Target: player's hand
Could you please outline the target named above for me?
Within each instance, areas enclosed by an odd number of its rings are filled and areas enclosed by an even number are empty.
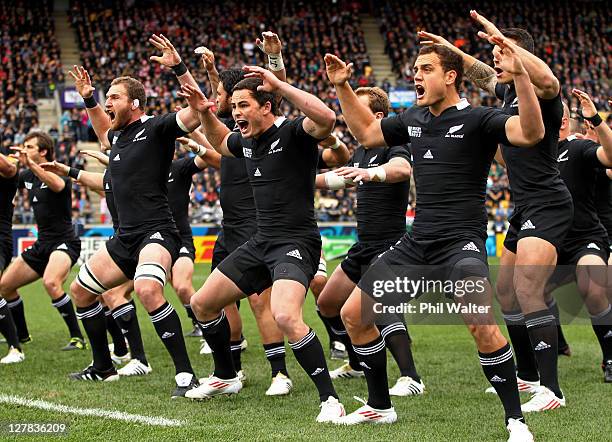
[[[195,141],[189,138],[185,137],[180,137],[176,139],[182,146],[190,150],[191,152],[196,153],[199,151],[200,145]]]
[[[70,167],[64,164],[60,163],[56,161],[41,163],[40,167],[44,169],[45,171],[53,173],[59,176],[67,176],[70,169]]]
[[[486,18],[475,11],[477,10],[471,10],[470,13],[471,18],[481,25],[484,29],[486,34],[490,35],[491,37],[495,36],[499,37],[503,37],[503,35],[495,25]]]
[[[208,72],[216,71],[215,59],[214,54],[211,50],[205,47],[199,47],[195,49],[195,53],[201,55],[201,60],[205,68]]]
[[[69,73],[75,81],[75,86],[78,92],[82,98],[88,98],[92,96],[95,89],[92,85],[90,77],[87,71],[83,66],[78,66],[74,65],[73,70],[69,71]]]
[[[333,170],[337,175],[342,177],[346,179],[352,179],[353,183],[363,182],[367,182],[371,181],[371,177],[367,169],[363,168],[351,167],[343,167]]]
[[[513,75],[518,75],[525,74],[526,71],[520,57],[515,50],[516,45],[506,38],[497,36],[492,36],[490,41],[499,46],[500,50],[501,59],[498,65],[499,68]]]
[[[262,33],[263,41],[257,38],[255,43],[259,49],[263,51],[267,55],[279,55],[282,50],[282,45],[280,40],[277,34],[270,31],[266,31]]]
[[[581,90],[574,88],[571,93],[579,100],[581,109],[581,113],[583,117],[588,118],[594,117],[597,114],[597,110],[589,95],[585,92]]]
[[[424,45],[428,45],[437,44],[442,45],[454,49],[455,47],[454,45],[444,38],[438,35],[424,31],[418,31],[417,36],[421,39],[420,44]]]
[[[261,67],[257,66],[244,66],[242,70],[246,73],[244,78],[259,78],[263,80],[263,85],[258,86],[258,90],[267,92],[276,93],[285,83],[280,80],[270,71]]]
[[[31,165],[32,161],[30,157],[26,148],[18,146],[11,146],[10,149],[15,152],[9,156],[19,161],[22,166],[28,167]]]
[[[159,50],[162,51],[162,56],[151,56],[150,59],[151,61],[159,63],[170,68],[177,65],[182,61],[180,56],[177,51],[169,40],[162,34],[159,35],[153,34],[151,38],[149,38],[149,42]]]
[[[327,74],[330,82],[336,86],[341,86],[348,82],[352,75],[352,71],[353,63],[348,64],[343,61],[336,56],[329,53],[325,55],[324,60],[325,61]]]
[[[109,164],[109,160],[107,155],[98,150],[81,150],[77,153],[87,156],[88,156],[97,160],[104,165],[108,165]]]
[[[207,100],[207,99],[200,89],[195,87],[190,84],[185,84],[181,86],[181,91],[177,95],[182,98],[185,98],[188,102],[189,106],[193,109],[199,112],[204,112],[208,110],[216,104]]]

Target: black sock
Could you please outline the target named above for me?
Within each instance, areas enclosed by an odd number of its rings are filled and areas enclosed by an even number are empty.
[[[76,316],[71,299],[65,292],[61,297],[52,301],[52,305],[56,308],[64,320],[68,328],[71,337],[83,338]]]
[[[20,341],[26,340],[30,336],[25,317],[24,307],[22,298],[19,296],[13,300],[7,301],[7,304],[11,312],[15,326],[17,331],[18,337]]]
[[[485,375],[497,393],[503,405],[505,411],[506,425],[509,418],[517,419],[524,422],[517,384],[516,369],[513,358],[512,350],[508,342],[503,348],[491,353],[484,353],[478,352],[482,368]]]
[[[282,372],[285,376],[289,377],[288,372],[286,367],[285,354],[285,348],[284,341],[279,342],[267,344],[263,344],[264,350],[266,357],[270,364],[271,368],[272,377],[275,377],[277,373]]]
[[[77,317],[81,320],[90,343],[93,355],[93,367],[102,371],[106,371],[112,368],[113,364],[108,347],[108,342],[107,338],[105,317],[100,303],[97,301],[85,308],[77,307]]]
[[[192,323],[196,324],[196,319],[191,307],[190,304],[183,304],[183,306],[185,309],[186,313],[188,317],[192,322]]]
[[[293,343],[289,343],[298,362],[315,384],[318,391],[321,402],[327,401],[330,396],[337,399],[338,397],[332,383],[326,363],[322,346],[314,331],[311,328],[308,333],[298,341]]]
[[[546,304],[549,309],[551,313],[555,318],[555,324],[557,328],[558,344],[558,349],[561,350],[565,349],[569,346],[566,340],[561,327],[560,318],[560,314],[556,300],[553,298],[551,301],[546,303]]]
[[[155,328],[158,335],[164,344],[174,363],[176,374],[181,373],[194,373],[193,369],[190,362],[182,332],[180,320],[177,313],[171,305],[166,302],[157,309],[149,313],[150,318]]]
[[[223,379],[231,379],[235,378],[237,374],[235,369],[231,350],[230,337],[231,333],[229,323],[223,310],[220,316],[214,320],[202,322],[198,322],[202,330],[203,336],[211,349],[214,362],[214,376]]]
[[[603,360],[604,362],[612,360],[612,306],[608,305],[607,309],[596,315],[591,317],[592,326],[602,349]]]
[[[386,346],[381,335],[367,344],[353,346],[363,366],[368,388],[368,399],[367,404],[373,408],[378,409],[388,409],[392,407],[390,399],[387,372]]]
[[[516,359],[517,375],[520,379],[525,381],[534,382],[539,380],[539,376],[537,364],[525,322],[524,316],[520,310],[502,313],[505,322]]]
[[[417,372],[411,350],[411,343],[405,326],[402,322],[399,322],[380,327],[380,332],[385,342],[386,347],[390,350],[399,368],[401,376],[409,376],[417,382],[421,381],[420,377]]]
[[[557,362],[558,358],[557,329],[555,323],[555,319],[548,309],[525,314],[525,321],[537,363],[540,375],[540,383],[548,388],[556,394],[558,398],[563,398],[558,382],[558,371]]]
[[[135,308],[135,304],[133,300],[131,301],[112,310],[112,316],[119,326],[122,333],[124,335],[128,342],[132,359],[137,359],[145,365],[149,365],[145,353],[140,329]]]
[[[341,342],[341,340],[336,333],[334,333],[333,329],[330,323],[328,318],[324,317],[320,312],[318,307],[316,307],[316,311],[324,326],[328,335],[329,341],[329,346],[331,349],[332,343],[332,342],[337,341]]]
[[[327,319],[333,332],[345,346],[348,356],[349,364],[353,370],[359,371],[363,371],[363,369],[359,363],[359,359],[354,350],[351,342],[345,327],[342,321],[340,315]]]
[[[232,357],[233,362],[236,372],[240,371],[242,369],[241,362],[241,340],[237,340],[239,341],[230,341],[230,346]]]
[[[11,312],[7,304],[6,300],[0,297],[0,332],[5,338],[9,347],[13,347],[21,351],[21,348],[17,332],[12,316]]]
[[[114,348],[113,353],[118,356],[123,356],[128,353],[128,349],[126,344],[125,339],[118,324],[113,317],[111,311],[105,306],[103,306],[103,310],[105,317],[105,319],[107,330],[111,336],[113,343]]]

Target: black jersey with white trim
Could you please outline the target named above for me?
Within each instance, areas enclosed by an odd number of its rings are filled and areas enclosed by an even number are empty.
[[[596,198],[595,202],[598,215],[600,220],[607,232],[611,244],[612,242],[612,181],[608,176],[604,168],[598,170],[596,178],[596,190],[595,192]]]
[[[519,207],[524,205],[563,201],[571,197],[559,174],[557,165],[558,147],[558,138],[563,112],[561,97],[559,95],[551,100],[538,98],[545,128],[544,138],[537,144],[529,148],[512,146],[508,143],[503,143],[501,147],[504,160],[506,164],[513,201]],[[503,100],[502,110],[510,115],[518,115],[518,99],[514,86],[497,84],[495,91],[498,98]]]
[[[232,133],[228,139],[228,148],[234,156],[245,158],[250,182],[252,186],[256,209],[258,234],[264,238],[295,237],[319,238],[319,233],[314,213],[314,186],[317,163],[317,144],[320,140],[315,139],[305,132],[302,126],[304,116],[291,121],[281,117],[257,139],[245,139],[238,133]]]
[[[75,237],[75,234],[71,218],[72,197],[71,193],[72,185],[70,178],[66,177],[60,177],[65,183],[64,188],[59,192],[54,192],[30,170],[28,169],[22,171],[19,176],[19,188],[26,188],[28,191],[28,196],[38,228],[38,239],[42,241],[47,241],[64,240]]]
[[[12,222],[14,209],[13,200],[17,190],[18,184],[18,175],[17,173],[12,177],[8,178],[0,177],[0,238],[4,238],[8,237],[12,239]]]
[[[244,158],[235,158],[223,156],[221,159],[220,170],[221,175],[220,194],[219,198],[223,213],[223,226],[235,228],[245,225],[252,225],[256,223],[256,212],[253,192],[247,171],[246,163]],[[232,118],[222,120],[226,127],[234,132],[238,133],[236,124]]]
[[[120,222],[120,232],[129,232],[155,229],[163,227],[171,228],[175,226],[170,209],[167,194],[167,181],[175,147],[175,139],[187,133],[179,126],[177,113],[170,113],[159,116],[143,116],[120,131],[109,131],[108,136],[111,147],[109,165],[115,201]]]
[[[106,168],[103,177],[103,183],[104,191],[105,195],[106,205],[111,216],[113,228],[116,232],[119,227],[119,219],[115,203],[114,198],[110,173]]]
[[[184,157],[172,161],[167,181],[168,191],[168,196],[171,212],[177,227],[181,235],[191,235],[191,230],[188,213],[190,200],[190,191],[192,184],[192,176],[202,170],[195,164],[195,157]]]
[[[590,140],[581,140],[572,135],[558,143],[558,165],[560,174],[572,197],[574,208],[574,214],[572,226],[566,237],[571,238],[589,236],[607,236],[599,219],[595,202],[596,178],[598,170],[604,168],[597,157],[598,144]]]
[[[387,145],[391,147],[411,143],[412,164],[416,190],[416,211],[412,236],[416,239],[436,239],[454,237],[463,234],[474,234],[486,237],[487,214],[485,207],[486,182],[493,157],[499,142],[508,143],[505,131],[505,125],[510,116],[497,109],[486,107],[473,107],[463,98],[457,105],[449,107],[436,117],[427,108],[415,106],[396,116],[384,118],[381,122],[381,128]]]
[[[409,180],[395,183],[379,182],[360,182],[357,186],[357,204],[356,211],[358,239],[365,242],[398,239],[406,232],[406,213],[410,184]],[[409,162],[410,154],[406,146],[396,146],[388,148],[382,147],[369,149],[359,146],[349,161],[348,166],[362,168],[377,167],[387,163],[394,158],[402,158]]]

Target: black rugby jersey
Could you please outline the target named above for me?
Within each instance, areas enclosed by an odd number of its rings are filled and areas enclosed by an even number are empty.
[[[574,216],[572,226],[567,235],[567,239],[586,236],[607,237],[606,233],[598,217],[595,202],[595,187],[597,171],[603,167],[597,157],[598,144],[590,140],[580,140],[570,135],[568,138],[558,143],[559,153],[557,159],[560,175],[572,196],[574,207]]]
[[[12,221],[14,209],[13,200],[17,190],[18,184],[18,174],[16,173],[14,177],[8,178],[0,177],[0,238],[11,238],[12,242]]]
[[[321,141],[312,137],[303,130],[302,123],[305,117],[289,120],[281,117],[257,139],[245,139],[238,133],[232,133],[228,139],[228,148],[234,156],[245,159],[256,206],[258,234],[264,237],[274,238],[280,236],[320,238],[314,212],[314,185],[318,153],[317,143]]]
[[[181,235],[192,235],[188,214],[190,199],[190,190],[192,183],[192,176],[201,170],[195,163],[195,157],[185,157],[172,161],[170,170],[167,181],[168,191],[168,196],[171,212],[177,227]]]
[[[360,241],[368,242],[373,241],[399,239],[406,231],[406,212],[410,185],[409,181],[393,183],[369,181],[371,182],[360,182],[357,186],[357,202],[356,213],[358,237]],[[410,154],[405,146],[396,146],[389,148],[382,147],[369,149],[359,146],[355,151],[347,166],[363,168],[377,167],[387,163],[394,158],[403,158],[410,162]]]
[[[223,213],[223,226],[235,228],[245,225],[252,225],[256,223],[256,212],[253,191],[248,176],[246,163],[244,158],[235,158],[222,156],[220,167],[221,180],[220,189],[220,202]],[[236,132],[236,124],[232,118],[222,120],[228,129]]]
[[[412,235],[416,239],[435,239],[453,237],[463,234],[474,234],[486,238],[487,215],[485,205],[486,183],[491,163],[497,148],[497,143],[508,143],[505,131],[505,125],[510,116],[499,110],[487,107],[474,108],[463,98],[457,105],[449,107],[436,117],[427,108],[415,106],[396,116],[384,118],[380,123],[387,146],[394,146],[411,143],[413,174],[415,179],[417,203]]]
[[[596,178],[596,191],[595,193],[596,197],[595,202],[598,215],[601,222],[607,232],[609,240],[612,244],[612,180],[606,175],[606,169],[598,169],[598,172]]]
[[[70,239],[75,237],[75,232],[72,224],[71,215],[72,200],[71,189],[72,185],[69,177],[59,177],[64,181],[65,185],[62,191],[58,192],[53,191],[30,170],[28,169],[22,171],[19,176],[19,187],[27,189],[30,202],[38,228],[38,239],[41,241],[53,241]]]
[[[502,143],[502,153],[507,169],[512,196],[515,205],[520,207],[529,204],[537,204],[567,200],[571,197],[559,174],[557,164],[558,138],[563,112],[561,97],[560,95],[550,100],[538,99],[545,128],[545,134],[543,140],[531,147],[516,147],[506,143]],[[514,86],[497,84],[495,91],[498,98],[503,100],[502,110],[510,115],[518,115],[518,100]]]
[[[103,184],[105,196],[106,204],[112,220],[113,228],[116,232],[119,227],[119,220],[117,211],[114,199],[111,180],[110,176],[110,172],[106,169],[103,176]]]
[[[120,131],[109,131],[108,136],[111,147],[109,165],[114,197],[120,223],[120,232],[128,232],[166,228],[174,228],[175,226],[169,206],[167,192],[167,179],[174,153],[175,139],[186,134],[178,125],[176,113],[171,113],[159,116],[143,116]]]

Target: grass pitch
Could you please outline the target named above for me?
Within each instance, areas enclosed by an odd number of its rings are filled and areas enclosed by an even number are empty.
[[[268,364],[265,358],[253,317],[245,301],[241,309],[249,347],[243,354],[243,366],[248,378],[244,390],[237,396],[202,402],[170,400],[174,371],[170,360],[143,308],[138,309],[145,347],[154,372],[147,377],[125,378],[113,383],[93,383],[68,381],[66,374],[83,368],[91,362],[90,351],[65,353],[58,350],[67,342],[67,331],[39,281],[21,290],[33,342],[25,346],[26,361],[20,364],[0,367],[0,395],[10,395],[80,408],[95,408],[185,421],[181,427],[160,427],[89,416],[81,416],[0,403],[0,440],[50,439],[54,436],[11,436],[7,431],[8,423],[43,422],[60,422],[69,425],[68,434],[56,437],[61,440],[89,441],[98,440],[162,440],[171,441],[218,440],[292,440],[367,441],[400,440],[429,441],[480,441],[507,440],[502,408],[497,396],[483,394],[488,385],[479,364],[473,342],[464,326],[409,326],[417,367],[426,385],[426,394],[419,397],[393,399],[399,418],[396,424],[388,426],[362,426],[346,428],[314,423],[319,406],[316,390],[287,347],[288,368],[294,382],[294,390],[289,397],[271,398],[264,395],[270,381]],[[561,358],[559,365],[561,385],[567,398],[567,408],[526,417],[537,440],[574,441],[610,441],[612,437],[612,385],[603,383],[599,366],[601,355],[596,339],[588,322],[563,327],[574,355]],[[352,396],[367,396],[365,380],[336,380],[335,385],[348,412],[361,406]],[[212,357],[199,355],[199,339],[186,338],[193,365],[199,377],[209,374],[212,366]],[[314,308],[313,297],[309,295],[304,309],[307,323],[316,330],[323,344],[327,347],[327,336]],[[167,286],[166,294],[178,311],[186,332],[190,326],[184,311],[171,289]],[[209,271],[209,265],[197,265],[194,286],[200,287]],[[399,374],[394,362],[389,358],[389,381],[394,383]],[[327,361],[332,369],[338,366],[339,361]],[[337,262],[329,263],[331,271]]]

